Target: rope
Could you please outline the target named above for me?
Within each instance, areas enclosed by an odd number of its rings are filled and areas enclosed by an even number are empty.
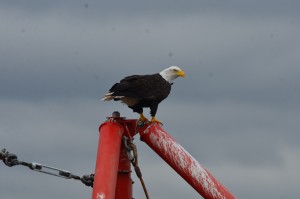
[[[131,143],[131,146],[133,150],[134,157],[135,157],[133,162],[132,160],[132,163],[134,167],[136,174],[138,177],[142,185],[143,189],[145,193],[146,198],[149,199],[149,196],[146,186],[142,177],[142,174],[140,169],[138,165],[138,155],[137,148],[135,144]]]
[[[125,138],[125,146],[128,151],[128,153],[127,153],[132,164],[134,168],[136,174],[140,181],[143,188],[144,194],[145,192],[146,199],[149,199],[149,195],[146,186],[142,177],[142,174],[140,169],[138,165],[138,155],[137,148],[135,144],[131,142],[127,145],[127,141]],[[130,152],[132,149],[133,155],[133,157]]]

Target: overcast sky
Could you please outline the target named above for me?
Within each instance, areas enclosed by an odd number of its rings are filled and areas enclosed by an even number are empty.
[[[300,198],[300,134],[300,110],[299,106],[300,96],[300,20],[300,1],[259,0],[249,1],[226,0],[148,1],[45,0],[37,1],[0,0],[0,149],[5,148],[17,154],[20,160],[33,161],[72,171],[78,175],[94,173],[99,126],[115,109],[128,118],[139,118],[129,108],[116,102],[103,102],[99,101],[111,86],[125,76],[133,74],[152,74],[172,65],[178,65],[186,72],[186,78],[177,79],[168,98],[160,104],[157,116],[164,124],[163,128],[167,131],[238,198],[245,199],[262,198],[267,199]],[[13,199],[91,198],[92,189],[76,181],[61,179],[33,172],[23,167],[9,168],[0,163],[0,198]],[[141,170],[151,198],[199,198],[198,194],[149,148],[137,138],[135,142],[138,146]],[[134,174],[134,198],[145,198],[138,180]],[[145,110],[145,115],[149,117],[149,111]]]

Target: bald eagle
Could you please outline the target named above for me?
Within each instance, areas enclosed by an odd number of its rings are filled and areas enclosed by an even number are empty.
[[[125,104],[135,112],[140,114],[139,121],[149,121],[143,114],[143,107],[150,107],[150,113],[152,117],[151,122],[161,122],[155,118],[156,112],[157,112],[158,104],[168,96],[171,90],[171,86],[174,80],[178,77],[184,77],[184,71],[176,66],[172,66],[163,70],[159,73],[148,75],[134,75],[123,78],[119,83],[115,83],[111,88],[107,94],[101,99],[104,101],[108,101],[112,100],[116,101],[120,101]]]

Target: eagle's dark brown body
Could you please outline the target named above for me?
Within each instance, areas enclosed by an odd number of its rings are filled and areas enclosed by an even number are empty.
[[[131,108],[135,112],[139,113],[143,113],[143,107],[149,107],[151,116],[155,116],[156,112],[157,112],[158,104],[168,96],[171,90],[171,84],[167,81],[158,73],[151,75],[134,75],[126,77],[119,82],[113,85],[109,92],[114,93],[110,96],[123,96],[123,98],[114,98],[115,101],[121,100]]]

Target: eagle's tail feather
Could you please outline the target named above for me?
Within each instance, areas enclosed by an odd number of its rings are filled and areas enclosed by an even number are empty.
[[[124,97],[125,96],[113,96],[114,92],[110,92],[106,94],[105,94],[103,98],[100,100],[105,101],[109,101],[115,99],[120,99]]]

